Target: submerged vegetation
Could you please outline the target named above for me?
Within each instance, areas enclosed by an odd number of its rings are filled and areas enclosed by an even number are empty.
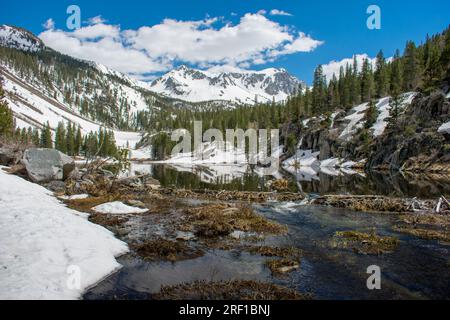
[[[388,236],[380,236],[376,234],[375,230],[368,233],[357,231],[344,231],[336,232],[334,237],[331,242],[331,246],[336,248],[351,249],[357,253],[362,254],[375,255],[379,255],[384,253],[393,251],[398,245],[399,241],[397,238]]]

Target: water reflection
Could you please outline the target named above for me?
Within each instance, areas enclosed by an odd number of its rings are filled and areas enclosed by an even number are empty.
[[[193,166],[144,163],[132,163],[128,175],[143,174],[150,174],[160,181],[163,186],[193,189],[199,189],[263,191],[269,190],[268,181],[285,177],[289,182],[289,190],[293,192],[302,191],[307,193],[326,194],[341,193],[356,194],[375,194],[404,197],[413,197],[428,198],[450,195],[450,180],[446,175],[430,174],[413,175],[396,172],[360,172],[349,169],[342,169],[314,167],[301,167],[291,173],[279,172],[273,176],[265,176],[261,174],[261,168],[249,165],[197,165]]]

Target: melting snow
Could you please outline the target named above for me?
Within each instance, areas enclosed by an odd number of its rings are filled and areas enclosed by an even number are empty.
[[[104,203],[93,208],[91,209],[99,213],[110,214],[125,214],[140,213],[144,213],[148,211],[148,209],[145,209],[129,206],[119,201],[115,201],[115,202]]]
[[[85,289],[97,283],[121,267],[114,257],[124,254],[128,251],[127,245],[115,238],[113,234],[101,226],[90,223],[87,219],[87,214],[82,214],[66,207],[62,204],[45,188],[4,172],[0,169],[0,277],[1,281],[0,292],[0,299],[76,299],[80,298]],[[74,266],[80,270],[80,287],[68,287],[69,275],[68,268]]]

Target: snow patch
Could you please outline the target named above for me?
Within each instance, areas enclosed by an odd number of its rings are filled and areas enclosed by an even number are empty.
[[[85,289],[94,285],[121,267],[114,258],[127,252],[128,248],[125,243],[116,239],[112,233],[101,226],[91,223],[86,219],[87,215],[81,216],[78,212],[66,207],[45,188],[4,172],[0,169],[0,277],[1,281],[0,292],[0,299],[80,299]],[[71,289],[68,285],[68,269],[71,265],[81,270],[80,288]]]
[[[438,132],[442,133],[446,133],[450,134],[450,121],[448,122],[447,122],[443,124],[438,128]]]
[[[140,213],[144,213],[148,211],[148,209],[145,209],[129,206],[119,201],[114,201],[116,202],[112,202],[101,204],[91,209],[95,211],[96,212],[106,214],[127,214]]]

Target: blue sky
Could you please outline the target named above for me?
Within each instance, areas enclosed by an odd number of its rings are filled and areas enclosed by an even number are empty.
[[[450,0],[410,1],[351,0],[345,1],[307,1],[295,0],[283,1],[243,0],[146,1],[91,1],[21,1],[3,2],[0,14],[0,22],[24,27],[38,35],[46,31],[42,25],[50,17],[54,23],[54,27],[43,36],[46,42],[54,46],[62,45],[58,50],[69,50],[83,58],[90,58],[124,72],[150,78],[182,63],[206,69],[219,65],[232,65],[240,68],[261,69],[269,67],[283,67],[299,78],[310,82],[315,66],[350,57],[354,54],[367,54],[373,58],[380,48],[390,57],[397,48],[402,49],[406,40],[422,41],[426,35],[440,32],[449,25]],[[166,33],[148,32],[136,33],[126,41],[133,40],[133,52],[128,42],[118,49],[117,43],[104,41],[105,51],[113,52],[115,47],[118,51],[114,58],[105,54],[97,55],[97,51],[87,47],[98,39],[70,35],[66,27],[66,9],[71,3],[80,6],[82,22],[101,14],[105,26],[120,26],[119,33],[128,30],[136,31],[143,26],[151,27],[161,25],[166,18],[179,22],[203,22],[195,25],[192,36],[200,35],[200,42],[208,44],[197,48],[188,39],[184,45],[182,36],[165,38]],[[369,30],[366,26],[366,8],[374,3],[381,8],[381,30]],[[262,30],[267,33],[267,39],[279,37],[279,42],[265,43],[264,38],[249,45],[254,39],[244,30]],[[303,39],[293,44],[300,36],[302,31],[310,46],[305,49],[296,49]],[[235,29],[221,30],[228,22],[230,26],[242,26],[235,37],[242,37],[242,41],[233,38]],[[270,15],[272,9],[283,10],[291,15]],[[248,13],[253,14],[252,22],[242,20]],[[243,45],[242,54],[234,55],[232,51],[238,51]],[[82,41],[76,46],[70,46],[76,41]],[[201,33],[207,29],[217,32]],[[161,39],[170,43],[160,44]],[[221,49],[220,44],[229,44]],[[235,46],[230,50],[230,42]],[[146,65],[142,70],[138,65]],[[217,21],[208,20],[218,17]],[[173,28],[181,27],[176,23]],[[158,51],[161,46],[166,50]],[[313,41],[321,41],[320,45]],[[140,56],[143,51],[146,56]]]

